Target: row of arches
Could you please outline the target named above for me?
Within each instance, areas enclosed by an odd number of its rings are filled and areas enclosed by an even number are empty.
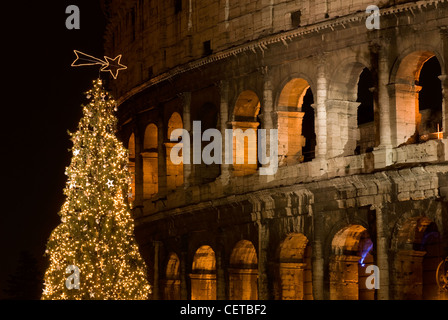
[[[283,84],[276,99],[276,112],[279,146],[278,154],[280,166],[312,161],[316,156],[319,135],[327,135],[328,157],[345,156],[370,152],[380,144],[379,120],[378,77],[376,70],[372,70],[360,63],[352,63],[344,66],[344,70],[336,68],[334,79],[329,85],[326,103],[328,111],[326,133],[317,132],[316,124],[317,114],[315,110],[315,91],[312,80],[294,76]],[[391,116],[395,122],[390,124],[391,139],[395,139],[397,145],[414,143],[443,138],[443,101],[441,77],[442,73],[441,65],[435,54],[429,51],[416,51],[403,58],[390,85],[396,90],[391,96],[395,101],[395,108]],[[244,149],[244,164],[236,163],[237,144],[234,139],[232,173],[235,177],[255,174],[261,165],[252,159],[257,159],[257,129],[263,128],[263,105],[258,93],[251,90],[243,90],[237,97],[233,104],[228,127],[254,133],[245,138]],[[148,199],[158,193],[159,183],[159,128],[156,123],[151,123],[146,126],[142,143],[143,173],[143,198]],[[182,165],[176,165],[172,163],[169,156],[172,148],[177,142],[168,141],[163,143],[165,148],[166,178],[166,190],[173,190],[184,184],[184,169]],[[194,112],[194,119],[200,120],[202,132],[210,128],[222,129],[220,111],[216,103],[206,102]],[[221,168],[216,164],[209,165],[199,164],[196,169],[193,178],[195,184],[211,182],[219,176]],[[168,121],[166,137],[170,136],[172,130],[183,128],[183,120],[180,112],[172,112]],[[135,171],[135,138],[133,133],[128,140],[130,155],[130,169]],[[202,142],[203,149],[209,142]]]
[[[443,258],[441,239],[435,223],[426,217],[416,217],[408,220],[400,229],[393,240],[394,253],[390,263],[394,281],[394,299],[438,299],[440,294],[435,277],[437,265]],[[331,239],[331,254],[328,260],[328,277],[327,282],[330,300],[376,300],[376,291],[367,287],[367,282],[371,273],[365,272],[369,265],[376,264],[375,240],[365,226],[354,224],[343,227]],[[283,240],[277,249],[275,262],[271,268],[270,274],[274,300],[313,300],[313,258],[311,241],[302,233],[290,233]],[[256,248],[250,240],[240,240],[232,249],[227,270],[226,290],[230,300],[258,300],[258,257]],[[202,245],[194,253],[191,272],[188,276],[190,283],[190,299],[195,300],[217,300],[218,274],[215,251],[210,245]],[[176,253],[171,251],[166,262],[163,299],[181,299],[181,261]]]

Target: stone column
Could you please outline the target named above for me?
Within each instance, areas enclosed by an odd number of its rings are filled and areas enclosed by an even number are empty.
[[[314,108],[315,108],[315,124],[316,142],[316,146],[315,157],[319,159],[325,159],[327,156],[327,110],[326,108],[327,92],[326,63],[325,54],[320,54],[317,58],[317,75],[316,92]]]
[[[183,105],[183,128],[189,133],[191,138],[192,130],[191,125],[192,127],[191,118],[191,92],[185,92],[181,94]],[[187,188],[192,185],[192,166],[191,151],[190,154],[190,164],[183,164],[183,170],[184,188]],[[191,145],[191,140],[190,141],[190,147]]]
[[[183,300],[188,300],[188,295],[187,276],[187,270],[186,266],[187,264],[187,253],[185,252],[181,252],[180,263],[180,299]]]
[[[389,73],[390,69],[387,51],[389,47],[385,45],[377,46],[378,68],[378,94],[379,134],[379,146],[373,150],[374,158],[374,168],[383,168],[392,164],[393,162],[393,153],[392,149],[397,141],[397,125],[396,121],[397,117],[395,107],[395,87],[393,84],[389,84]]]
[[[448,78],[446,74],[443,74],[439,76],[440,81],[441,79],[442,91],[442,98],[443,96],[442,105],[442,122],[443,138],[448,139]]]
[[[222,153],[221,174],[220,178],[224,181],[229,181],[231,174],[231,164],[227,164],[225,160],[226,158],[226,154],[225,141],[226,137],[225,130],[228,129],[229,117],[229,105],[228,107],[229,99],[229,84],[227,80],[222,80],[218,84],[220,92],[220,122],[219,120],[221,136],[223,137],[222,149]]]
[[[135,190],[133,191],[135,194],[134,207],[139,208],[143,208],[143,160],[142,156],[143,148],[142,134],[138,126],[138,122],[136,119],[135,124],[134,136],[135,140]]]
[[[267,249],[269,241],[269,231],[267,226],[258,220],[257,222],[258,226],[258,300],[269,300],[268,282],[267,271],[268,271],[267,264],[268,260],[267,259]]]
[[[386,225],[384,222],[385,215],[385,211],[381,205],[375,205],[377,206],[372,206],[371,210],[376,210],[377,246],[376,250],[377,254],[376,258],[378,267],[380,271],[379,277],[380,283],[380,287],[377,296],[378,300],[389,300],[389,273],[388,244],[388,235],[385,229]]]
[[[271,153],[271,129],[278,129],[278,123],[277,112],[274,111],[273,88],[272,80],[268,72],[267,66],[262,69],[262,73],[264,78],[263,91],[263,95],[261,103],[261,112],[259,116],[262,122],[259,129],[266,129],[266,139],[265,143],[261,143],[262,146],[265,146],[265,150],[260,150],[265,156],[269,157]],[[262,164],[263,168],[269,167],[271,163],[266,164]],[[258,138],[258,131],[257,133],[257,140]],[[273,178],[271,175],[269,179]],[[277,149],[277,154],[279,154],[278,151]]]
[[[157,122],[158,134],[158,194],[163,197],[167,195],[167,166],[166,159],[167,151],[164,144],[166,135],[166,128],[164,126],[163,118],[160,115]],[[163,110],[163,106],[160,106],[161,110]]]
[[[391,107],[389,93],[390,88],[389,83],[389,65],[387,53],[388,48],[384,46],[378,48],[378,99],[380,120],[380,142],[379,149],[392,148],[392,138],[391,115]],[[396,133],[394,136],[396,140]]]
[[[341,156],[353,155],[354,153],[359,136],[357,124],[357,109],[361,103],[341,100],[327,100],[327,135],[328,133],[327,156],[330,158]]]
[[[278,125],[278,138],[279,142],[278,145],[279,165],[291,165],[303,162],[303,156],[302,149],[306,144],[306,140],[304,136],[298,133],[302,132],[302,128],[303,118],[305,114],[304,112],[292,111],[277,111]]]
[[[312,246],[312,279],[313,295],[315,300],[325,300],[324,291],[324,263],[322,243],[323,236],[322,232],[323,220],[320,213],[316,213],[318,214],[314,214],[314,219],[313,223],[314,227],[314,236]]]
[[[160,294],[159,281],[159,250],[161,243],[160,241],[153,241],[154,253],[154,281],[152,289],[153,297],[154,300],[160,300],[161,298]]]
[[[216,282],[217,280],[216,286],[217,284],[216,299],[219,300],[226,300],[226,291],[225,293],[226,285],[223,263],[223,255],[221,250],[217,250],[215,253],[216,265]]]

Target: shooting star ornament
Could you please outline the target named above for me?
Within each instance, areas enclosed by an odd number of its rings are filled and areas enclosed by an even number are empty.
[[[115,80],[116,79],[120,70],[124,70],[128,67],[120,63],[122,55],[121,54],[112,59],[111,57],[104,56],[105,61],[74,49],[74,51],[76,58],[71,65],[72,67],[76,67],[97,65],[101,65],[100,71],[105,72],[109,72]]]

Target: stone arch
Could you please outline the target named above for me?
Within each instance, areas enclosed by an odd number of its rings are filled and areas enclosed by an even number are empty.
[[[247,240],[242,240],[237,243],[232,251],[230,258],[229,275],[229,298],[232,300],[256,300],[258,297],[258,286],[257,282],[258,274],[258,262],[257,253],[252,243]]]
[[[368,64],[358,57],[350,57],[339,64],[335,69],[332,75],[329,85],[327,105],[327,140],[329,157],[353,155],[357,150],[357,144],[363,140],[360,134],[363,128],[358,127],[358,116],[362,106],[362,102],[359,98],[359,83],[363,80],[363,76],[366,71],[370,71]],[[375,122],[377,119],[372,120],[367,129],[374,132],[364,132],[369,136],[373,136],[373,143],[375,143]],[[372,91],[373,93],[374,82],[372,78]],[[371,108],[374,108],[372,100]]]
[[[278,128],[279,144],[279,161],[281,165],[293,164],[312,160],[314,157],[316,142],[315,126],[314,99],[312,91],[308,81],[302,78],[291,78],[283,87],[279,95],[277,103]]]
[[[353,224],[339,230],[333,238],[331,245],[331,249],[332,255],[330,261],[330,300],[371,300],[375,299],[375,291],[366,289],[366,280],[369,275],[365,271],[369,264],[373,264],[373,257],[371,253],[373,248],[373,243],[366,228],[360,225]]]
[[[277,278],[274,284],[275,290],[275,298],[282,300],[313,300],[312,283],[311,258],[311,246],[306,236],[301,233],[289,233],[279,246],[277,255],[278,259]]]
[[[375,86],[372,72],[367,67],[364,68],[359,77],[357,87],[357,100],[360,104],[357,109],[357,139],[355,153],[359,154],[369,152],[373,150],[373,148],[377,146],[378,137],[377,136],[377,121],[375,121],[375,101],[374,96]]]
[[[180,264],[180,260],[177,254],[172,251],[169,255],[165,270],[165,275],[164,298],[166,300],[180,300],[180,269],[179,271]]]
[[[158,193],[158,127],[153,123],[151,123],[146,126],[143,143],[143,151],[141,154],[143,162],[143,199],[149,199]]]
[[[172,148],[179,142],[172,142],[170,141],[165,143],[166,153],[166,163],[167,185],[167,190],[174,190],[178,187],[183,185],[183,164],[173,164],[170,157]],[[173,130],[178,129],[183,129],[183,124],[182,119],[179,113],[173,112],[168,122],[167,135],[169,141],[170,137]],[[181,154],[178,155],[181,156]]]
[[[128,165],[129,172],[131,176],[131,189],[128,196],[129,201],[132,202],[135,200],[135,195],[136,191],[135,184],[135,176],[136,154],[135,137],[134,133],[132,133],[128,141],[128,148],[129,152]]]
[[[430,299],[439,299],[439,292],[436,277],[436,272],[438,264],[443,260],[443,250],[440,233],[436,224],[429,218],[422,216],[416,217],[408,218],[397,230],[392,241],[392,247],[395,251],[394,256],[393,273],[395,297],[399,299],[413,300]]]
[[[233,174],[236,176],[250,175],[256,172],[259,166],[257,159],[257,129],[260,124],[257,118],[260,112],[260,101],[256,93],[250,90],[245,90],[239,94],[234,107],[232,116],[233,120],[231,123],[234,135],[233,140]]]
[[[392,137],[395,138],[396,145],[416,143],[426,139],[426,137],[422,137],[419,131],[423,129],[421,126],[422,120],[422,115],[419,100],[422,87],[420,84],[420,75],[422,70],[426,63],[433,58],[436,58],[442,72],[443,68],[443,60],[436,51],[429,49],[416,49],[403,55],[397,59],[392,69],[391,78],[391,83],[393,90],[391,99],[395,104],[391,111],[392,127],[395,128]],[[442,114],[443,107],[440,105],[440,117],[436,121],[441,123],[445,123],[447,117],[446,112]],[[440,82],[440,92],[442,92],[442,85]],[[442,100],[442,104],[447,103]]]
[[[191,300],[216,300],[216,260],[214,251],[209,245],[204,245],[197,249],[193,258],[192,271],[190,275],[191,283]]]

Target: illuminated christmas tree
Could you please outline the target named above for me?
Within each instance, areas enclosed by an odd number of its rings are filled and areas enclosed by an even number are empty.
[[[70,134],[73,142],[73,156],[70,164],[66,171],[68,179],[64,193],[67,199],[60,210],[61,222],[52,233],[48,241],[46,253],[51,262],[45,274],[42,299],[106,299],[110,300],[129,299],[147,299],[151,291],[146,276],[146,265],[140,255],[134,235],[134,222],[131,216],[129,203],[127,198],[130,193],[131,176],[128,170],[128,152],[118,140],[115,135],[117,120],[113,112],[116,104],[107,91],[103,87],[102,82],[99,78],[93,82],[93,89],[87,92],[89,103],[83,106],[83,116],[79,123],[77,132]]]

